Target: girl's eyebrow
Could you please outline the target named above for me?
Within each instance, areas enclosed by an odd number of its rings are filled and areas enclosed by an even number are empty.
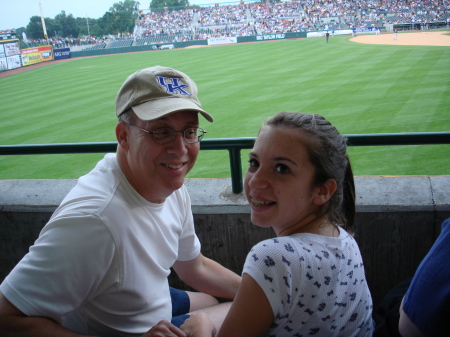
[[[275,156],[274,161],[286,161],[292,163],[294,166],[299,167],[299,165],[295,162],[289,158],[285,157],[276,157]],[[251,157],[258,158],[258,155],[254,152],[250,152],[249,155]]]
[[[285,157],[278,157],[274,158],[275,160],[276,161],[287,161],[298,167],[298,164],[289,158]]]

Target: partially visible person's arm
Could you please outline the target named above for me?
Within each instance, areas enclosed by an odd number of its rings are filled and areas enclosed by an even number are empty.
[[[403,337],[416,336],[422,337],[425,336],[448,336],[449,329],[450,305],[450,294],[448,283],[450,276],[450,262],[449,258],[450,252],[450,218],[442,222],[441,232],[428,253],[421,262],[402,301],[400,308],[399,332]]]
[[[197,290],[214,296],[226,299],[233,299],[235,296],[241,281],[241,277],[218,263],[200,254],[198,257],[190,261],[176,261],[173,267],[180,279],[188,285]]]
[[[404,299],[403,299],[399,309],[400,313],[399,326],[399,331],[402,337],[426,337],[426,335],[421,332],[417,327],[410,319],[404,311],[403,308],[403,303]]]
[[[261,337],[266,335],[269,328],[274,319],[274,315],[270,304],[264,292],[255,280],[247,274],[244,274],[240,288],[223,323],[218,332],[217,337]],[[188,337],[210,337],[214,335],[213,325],[210,323],[205,315],[192,315],[181,327],[187,334]]]
[[[0,335],[3,337],[12,337],[18,336],[23,337],[30,336],[37,337],[41,336],[46,337],[76,337],[81,336],[65,328],[51,319],[44,317],[35,317],[27,316],[18,309],[0,292]]]
[[[65,328],[51,319],[43,317],[35,317],[27,316],[18,309],[0,292],[0,336],[5,337],[41,337],[85,337],[87,336],[77,334]],[[186,337],[185,333],[174,325],[167,321],[160,321],[157,325],[153,326],[149,331],[142,335],[142,337]]]
[[[274,314],[271,305],[264,292],[257,282],[249,275],[245,273],[243,276],[241,285],[233,303],[223,323],[221,328],[218,332],[217,337],[261,337],[266,335],[274,319]]]

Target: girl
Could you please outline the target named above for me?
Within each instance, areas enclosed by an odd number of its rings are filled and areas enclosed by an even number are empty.
[[[251,221],[259,227],[272,227],[278,238],[263,241],[254,246],[248,255],[244,266],[242,282],[234,301],[217,337],[292,336],[371,336],[373,331],[372,312],[372,300],[366,281],[362,259],[357,243],[345,229],[352,228],[355,212],[355,199],[353,175],[346,149],[346,140],[329,122],[319,115],[281,112],[268,120],[261,129],[249,158],[250,165],[244,180],[245,193],[251,208]],[[204,314],[195,314],[181,327],[189,337],[209,337],[215,335],[214,327]]]

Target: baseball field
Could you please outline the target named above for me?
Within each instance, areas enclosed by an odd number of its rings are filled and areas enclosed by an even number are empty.
[[[202,118],[200,125],[208,131],[205,138],[255,137],[261,124],[265,119],[279,111],[295,111],[322,114],[344,134],[423,132],[450,131],[450,32],[432,32],[400,33],[396,41],[391,34],[359,36],[334,36],[326,43],[325,38],[282,40],[201,48],[192,48],[121,54],[50,62],[39,66],[0,73],[0,98],[1,106],[0,145],[115,141],[114,129],[116,122],[114,107],[115,95],[126,77],[138,69],[159,64],[176,68],[190,75],[199,86],[199,97],[205,110],[214,116],[215,122],[211,124]],[[412,145],[404,146],[353,147],[349,149],[355,175],[450,175],[450,145]],[[75,179],[89,171],[104,154],[66,154],[62,155],[21,155],[0,157],[0,179]],[[218,178],[231,177],[227,151],[201,151],[196,165],[190,174],[189,178]],[[248,150],[242,150],[243,171],[246,171]]]

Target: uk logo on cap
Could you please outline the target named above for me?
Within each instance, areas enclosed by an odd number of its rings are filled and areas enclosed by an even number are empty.
[[[183,89],[188,87],[188,85],[186,84],[180,84],[179,82],[179,78],[169,78],[162,76],[155,75],[158,80],[159,85],[164,87],[166,88],[166,92],[172,94],[178,94],[191,96],[191,94],[187,91]]]

